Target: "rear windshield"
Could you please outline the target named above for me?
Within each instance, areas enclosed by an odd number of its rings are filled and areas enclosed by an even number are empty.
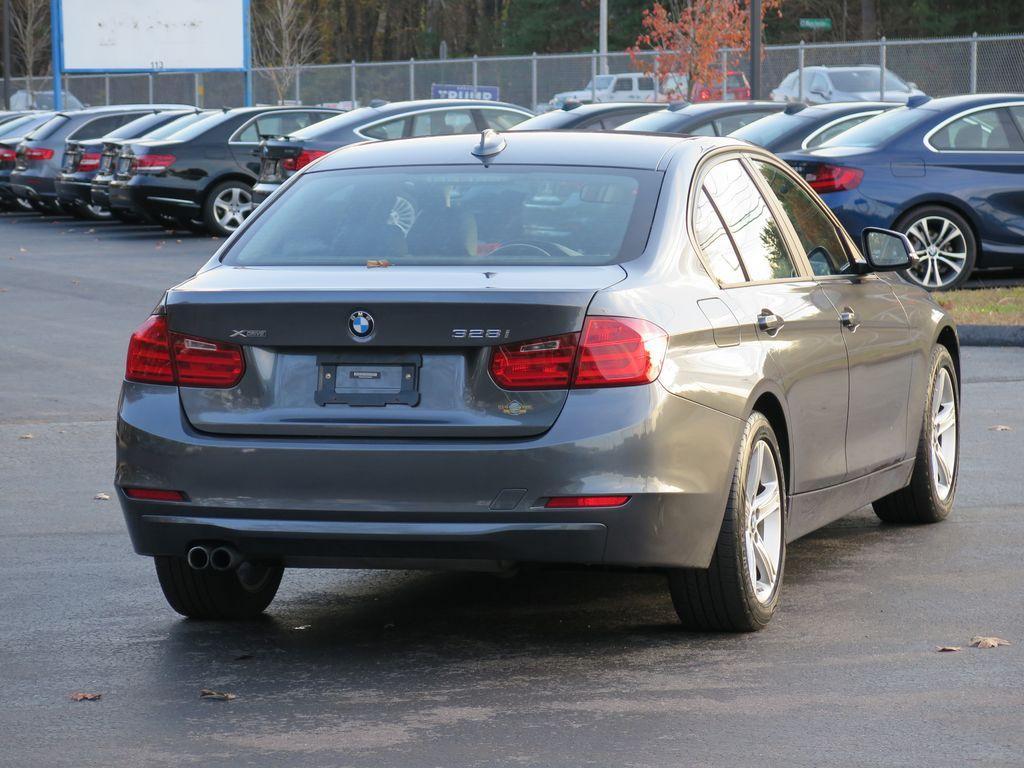
[[[746,125],[731,133],[730,136],[747,141],[759,146],[766,146],[800,126],[807,121],[799,117],[782,113],[776,113],[762,118]]]
[[[397,265],[601,265],[630,260],[643,252],[651,224],[662,174],[656,172],[618,169],[520,166],[499,168],[475,166],[410,167],[311,172],[296,180],[293,187],[252,223],[223,259],[225,264],[263,266],[308,265],[364,265],[377,259]]]
[[[203,120],[197,121],[175,133],[174,136],[175,140],[187,141],[195,138],[203,134],[210,129],[237,117],[230,112],[215,111]]]
[[[846,92],[879,91],[880,72],[878,68],[858,70],[834,71],[829,73],[834,87],[838,90]],[[893,73],[887,71],[885,77],[885,90],[910,90],[905,82]]]
[[[162,117],[158,114],[146,114],[131,121],[104,135],[104,138],[114,139],[135,138],[143,135],[148,127],[167,117]]]
[[[567,111],[560,109],[556,109],[530,118],[516,125],[512,130],[518,131],[533,130],[553,130],[561,128],[568,123],[574,121],[577,116],[573,115],[573,111]]]
[[[663,110],[651,113],[622,124],[617,130],[653,132],[676,132],[678,125],[686,119],[680,117],[678,112]]]
[[[43,124],[34,130],[27,138],[30,140],[43,140],[49,137],[59,129],[70,118],[62,114],[57,114],[52,117]]]
[[[22,135],[34,127],[47,119],[45,116],[31,114],[17,117],[0,125],[0,137],[18,136]]]
[[[191,113],[178,118],[144,135],[144,139],[163,139],[171,136],[191,125],[197,123],[210,117],[217,113],[209,112]]]
[[[352,128],[361,126],[375,118],[382,116],[380,110],[370,107],[361,107],[351,111],[333,116],[310,125],[289,134],[289,138],[298,140],[311,139],[322,139],[326,141],[343,138]],[[394,115],[397,120],[403,116],[395,111]]]
[[[877,116],[846,131],[820,146],[862,147],[869,148],[882,146],[904,131],[934,116],[934,112],[925,110],[902,107]]]

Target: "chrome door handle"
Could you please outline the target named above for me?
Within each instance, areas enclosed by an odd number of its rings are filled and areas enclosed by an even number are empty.
[[[759,329],[771,336],[776,335],[785,323],[782,317],[767,309],[762,309],[757,318],[757,325]]]
[[[860,324],[856,317],[856,313],[849,307],[844,307],[839,316],[841,325],[853,331],[856,331]]]

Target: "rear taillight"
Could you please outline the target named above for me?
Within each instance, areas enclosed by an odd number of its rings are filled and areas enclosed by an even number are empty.
[[[498,346],[494,350],[491,362],[491,373],[496,383],[504,389],[515,390],[540,389],[566,389],[570,384],[580,333],[571,333],[546,338]]]
[[[300,170],[315,160],[327,154],[327,151],[315,150],[304,150],[295,158],[285,158],[281,164],[284,170],[293,172]]]
[[[244,358],[240,347],[233,344],[192,337],[169,331],[165,316],[153,314],[131,336],[128,350],[125,377],[129,381],[199,387],[228,388],[235,386],[244,374]]]
[[[176,158],[172,155],[158,154],[145,154],[134,157],[132,165],[134,170],[157,173],[164,171],[174,163]]]
[[[710,101],[712,98],[712,94],[711,90],[707,88],[700,89],[699,98],[700,101]]]
[[[31,160],[50,160],[54,155],[54,150],[49,148],[37,147],[30,147],[26,149],[25,154],[26,159]]]
[[[7,162],[16,160],[16,154],[15,150],[8,148],[0,148],[0,162]]]
[[[667,333],[653,323],[635,318],[607,317],[587,317],[581,334],[569,334],[499,346],[494,349],[491,362],[491,374],[498,386],[510,390],[584,388],[638,385],[653,382],[659,375],[667,347]]]
[[[613,507],[623,506],[631,497],[627,495],[597,495],[593,496],[550,497],[545,504],[545,508],[571,509]]]
[[[86,152],[82,154],[78,162],[77,167],[77,171],[93,171],[99,168],[101,157],[101,153]]]
[[[820,193],[826,193],[854,189],[860,184],[864,174],[862,170],[855,168],[825,164],[820,164],[813,167],[804,173],[805,178],[813,189]]]

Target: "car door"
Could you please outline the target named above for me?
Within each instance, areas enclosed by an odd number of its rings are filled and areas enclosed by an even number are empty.
[[[849,361],[849,414],[846,435],[847,479],[860,477],[903,460],[907,454],[908,398],[915,350],[906,314],[888,282],[874,274],[856,275],[850,269],[852,243],[841,234],[841,228],[818,198],[803,185],[784,164],[764,159],[752,159],[752,165],[765,181],[778,201],[820,288],[836,310]]]
[[[800,253],[795,253],[786,230],[778,224],[779,215],[746,161],[737,152],[717,156],[702,172],[692,227],[707,268],[723,287],[722,298],[742,327],[754,327],[756,343],[766,347],[771,375],[782,389],[788,412],[792,471],[791,493],[798,493],[823,488],[842,481],[847,473],[844,439],[846,433],[849,390],[848,361],[838,315]]]
[[[934,189],[961,190],[974,212],[982,242],[982,252],[987,266],[1019,263],[1019,255],[1024,244],[1024,169],[1024,101],[973,109],[943,123],[927,135],[926,143],[930,150],[925,159],[928,178],[935,178]],[[911,231],[911,243],[917,247],[925,247],[926,243]]]

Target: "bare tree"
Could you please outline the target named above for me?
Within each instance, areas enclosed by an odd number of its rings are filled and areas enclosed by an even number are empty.
[[[318,52],[319,38],[315,23],[302,0],[265,0],[254,7],[253,47],[257,66],[272,67],[267,74],[274,88],[278,104],[284,101],[295,80],[297,68],[312,61]]]
[[[44,70],[50,47],[49,0],[11,0],[11,39],[13,51],[19,60],[26,77],[26,90],[33,92],[33,77],[40,68]]]

